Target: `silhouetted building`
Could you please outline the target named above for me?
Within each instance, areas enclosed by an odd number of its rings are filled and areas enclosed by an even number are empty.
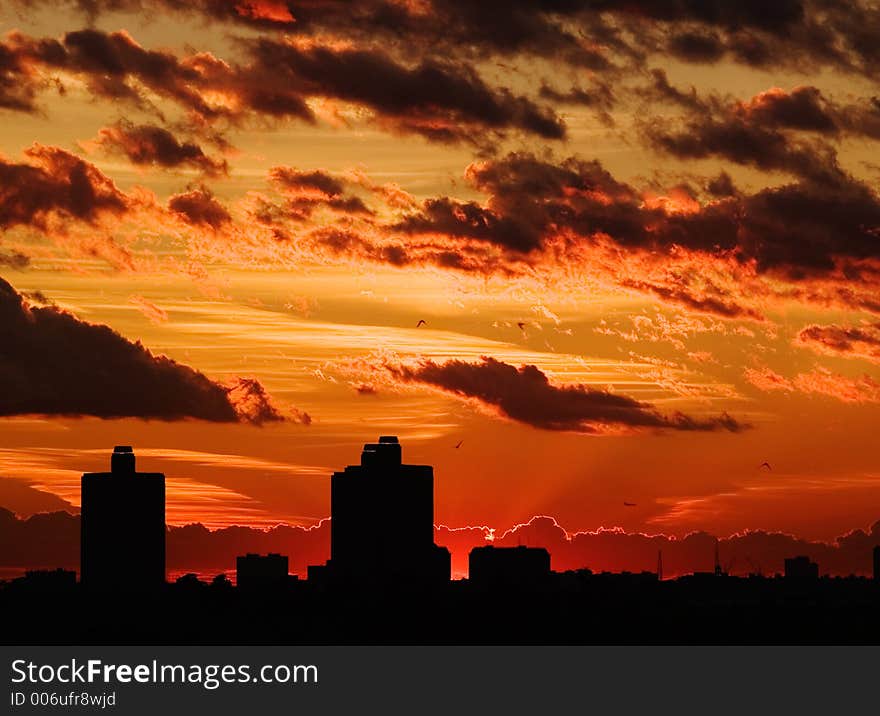
[[[256,589],[281,588],[287,585],[289,581],[289,561],[287,556],[274,553],[270,553],[264,556],[250,553],[236,558],[236,582],[238,587],[242,589]]]
[[[817,563],[811,561],[808,556],[798,556],[791,558],[784,559],[784,572],[785,578],[812,579],[817,579],[819,575],[819,568]]]
[[[85,586],[104,589],[151,589],[161,587],[165,582],[165,476],[160,473],[137,473],[135,467],[135,456],[130,446],[117,446],[111,455],[111,472],[83,474],[81,484],[81,580]]]
[[[330,568],[328,564],[318,565],[311,565],[307,566],[307,580],[311,586],[326,586],[329,581]]]
[[[873,547],[873,579],[876,581],[880,581],[880,545]]]
[[[540,584],[550,576],[550,553],[544,548],[520,546],[514,547],[496,547],[488,545],[472,549],[469,555],[469,582],[477,587],[513,587]]]
[[[71,589],[76,586],[76,572],[72,570],[67,570],[62,568],[58,568],[53,570],[29,570],[25,572],[25,575],[17,580],[25,587],[43,591],[56,591],[60,590]]]
[[[331,579],[376,581],[388,584],[436,583],[450,580],[451,560],[449,550],[434,544],[433,498],[433,470],[431,466],[402,464],[401,446],[396,436],[381,436],[378,443],[364,445],[360,465],[348,466],[344,471],[334,473],[331,480],[331,560],[327,563]]]

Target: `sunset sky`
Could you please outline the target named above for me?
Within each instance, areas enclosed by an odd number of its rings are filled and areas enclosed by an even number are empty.
[[[167,473],[169,524],[312,525],[329,515],[329,474],[358,460],[361,445],[383,434],[399,434],[406,462],[434,465],[437,524],[507,529],[542,514],[571,532],[609,528],[681,536],[700,529],[721,536],[760,528],[825,541],[880,520],[880,478],[876,442],[880,405],[880,89],[880,8],[869,2],[680,0],[489,2],[458,0],[70,0],[4,0],[0,16],[0,505],[21,515],[79,506],[79,474],[106,468],[113,444],[133,444],[141,469]]]

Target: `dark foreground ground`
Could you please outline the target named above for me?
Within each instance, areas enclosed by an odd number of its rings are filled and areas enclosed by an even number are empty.
[[[861,578],[802,580],[700,576],[660,582],[642,575],[573,575],[542,584],[479,588],[466,582],[453,582],[436,589],[421,589],[316,585],[298,581],[275,589],[247,590],[186,580],[153,593],[89,593],[78,584],[51,588],[9,582],[0,589],[0,612],[3,616],[3,641],[8,644],[139,644],[706,644],[880,644],[880,584]]]

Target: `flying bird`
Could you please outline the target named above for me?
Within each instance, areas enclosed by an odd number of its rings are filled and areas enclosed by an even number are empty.
[[[626,507],[633,507],[637,506],[637,503],[633,503],[625,501],[624,500],[623,505]]]
[[[769,471],[772,471],[772,468],[769,462],[764,461],[759,467],[759,469],[764,468],[765,468]]]
[[[463,440],[460,440],[455,446],[454,445],[455,449],[459,449],[463,443]]]
[[[417,328],[421,327],[422,325],[426,325],[427,323],[424,319],[420,319],[417,324]]]
[[[521,321],[516,324],[521,331],[524,331],[525,329],[525,323]]]

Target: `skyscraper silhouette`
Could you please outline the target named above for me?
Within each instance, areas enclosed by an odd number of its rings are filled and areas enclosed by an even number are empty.
[[[150,589],[159,587],[165,583],[165,475],[160,473],[137,473],[135,467],[135,456],[130,446],[116,446],[111,457],[111,472],[83,474],[81,484],[81,580],[88,588],[111,589]]]
[[[450,579],[450,555],[448,549],[434,545],[433,500],[433,470],[431,466],[402,464],[401,446],[396,436],[382,436],[377,443],[364,445],[360,464],[346,467],[344,471],[334,473],[331,480],[331,559],[328,564],[330,576],[334,579],[382,582],[388,584],[436,583]]]

